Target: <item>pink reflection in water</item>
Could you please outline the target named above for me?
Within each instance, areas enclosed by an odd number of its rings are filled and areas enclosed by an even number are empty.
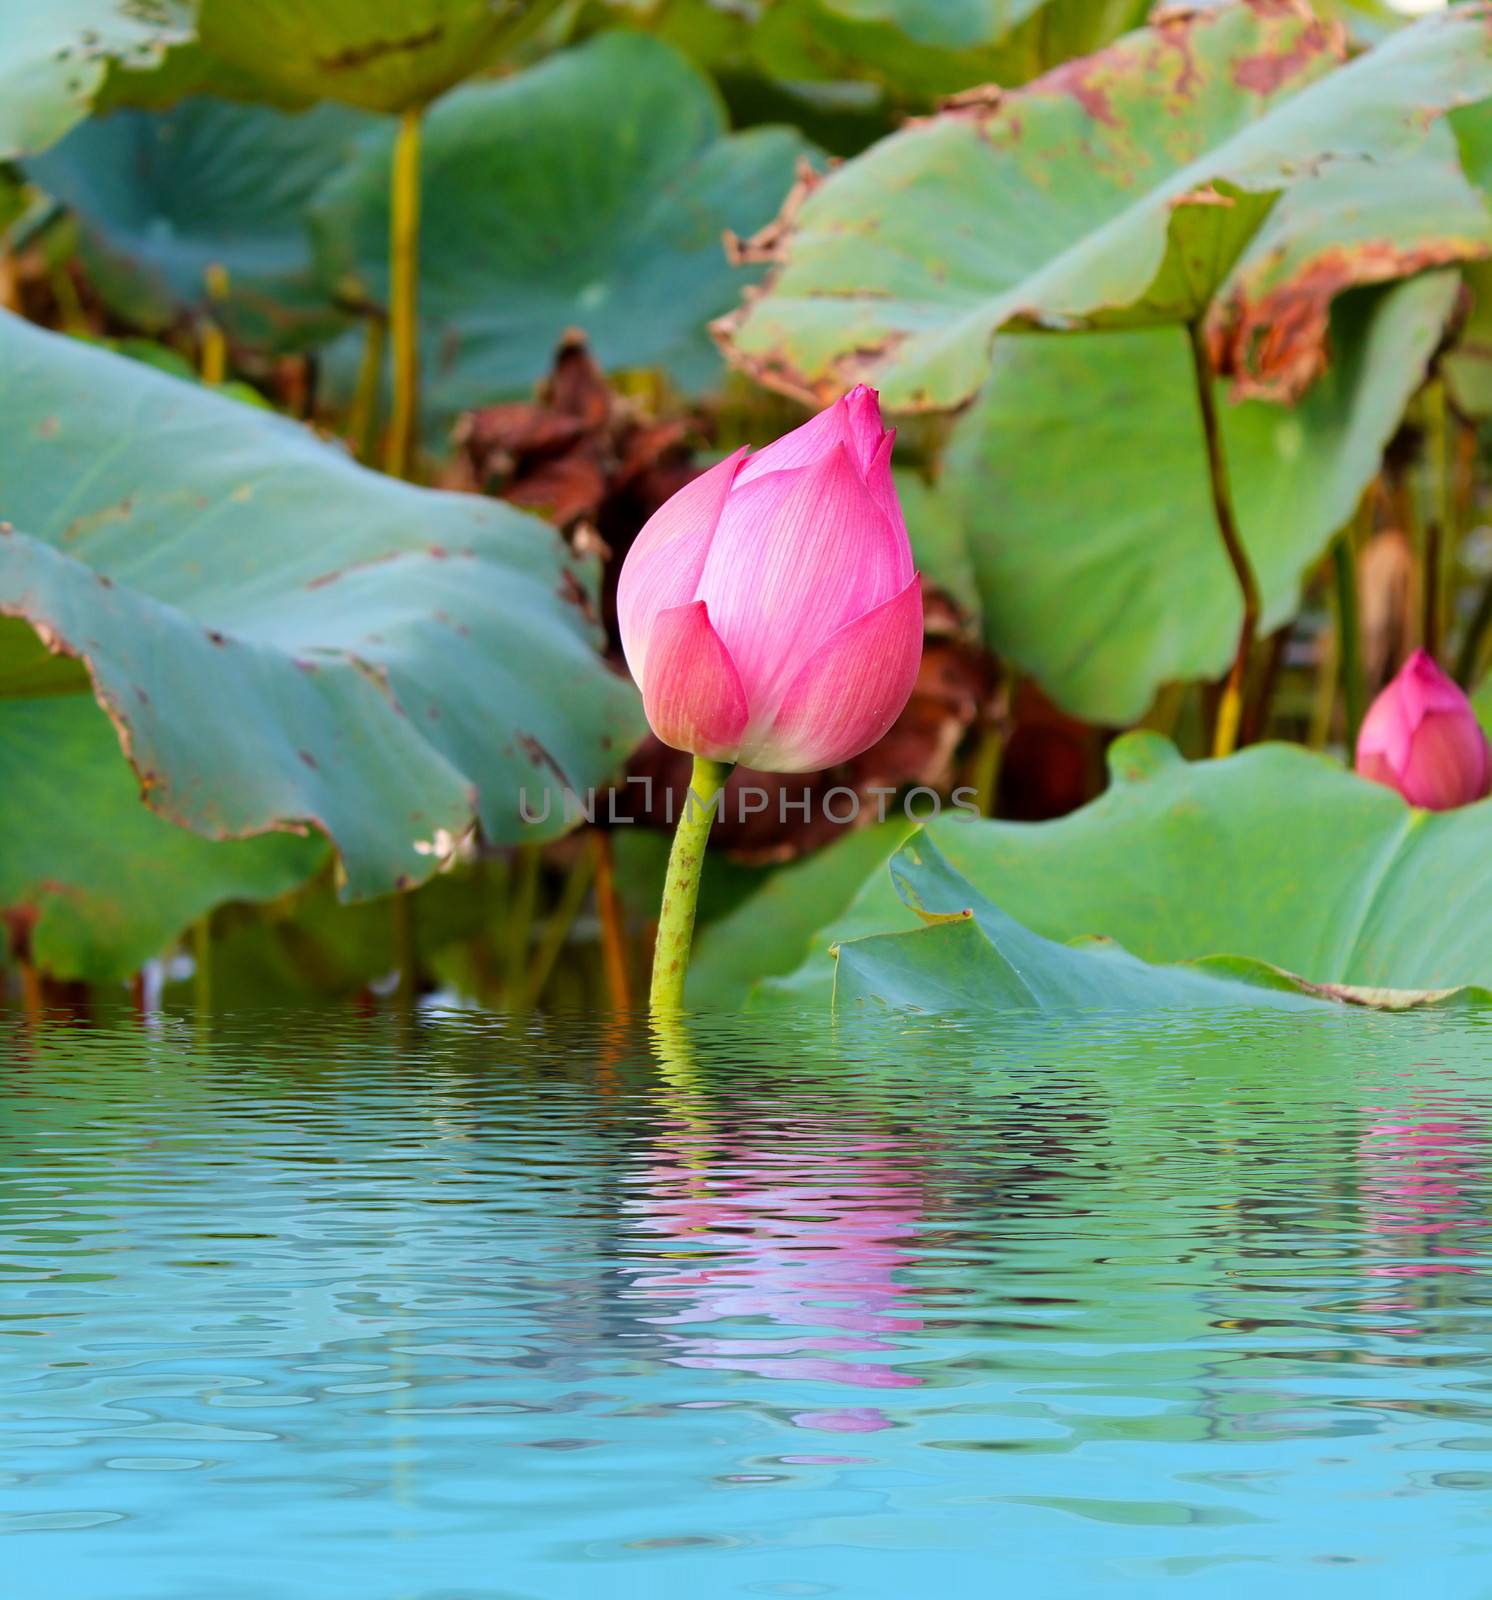
[[[756,1129],[706,1144],[696,1137],[662,1149],[643,1175],[642,1192],[628,1206],[639,1232],[660,1236],[676,1245],[630,1265],[631,1294],[655,1303],[642,1319],[667,1331],[669,1358],[675,1365],[883,1389],[916,1387],[922,1380],[885,1363],[852,1358],[899,1347],[892,1335],[921,1329],[921,1319],[905,1314],[915,1303],[895,1274],[910,1263],[908,1245],[921,1227],[923,1196],[893,1140],[838,1141],[827,1119],[788,1128]],[[870,1433],[892,1425],[875,1406],[799,1412],[793,1420],[801,1426],[839,1433]],[[713,1334],[709,1325],[753,1323],[733,1334]]]
[[[1483,1168],[1486,1153],[1481,1121],[1473,1112],[1454,1109],[1370,1108],[1375,1120],[1363,1131],[1359,1144],[1366,1223],[1370,1233],[1369,1252],[1418,1259],[1381,1261],[1365,1268],[1369,1276],[1401,1281],[1480,1272],[1480,1266],[1468,1263],[1465,1238],[1441,1237],[1467,1227],[1486,1225],[1475,1194],[1465,1187]],[[1415,1299],[1403,1296],[1364,1303],[1364,1309],[1406,1311],[1418,1309]],[[1387,1332],[1418,1332],[1417,1328],[1400,1326]]]

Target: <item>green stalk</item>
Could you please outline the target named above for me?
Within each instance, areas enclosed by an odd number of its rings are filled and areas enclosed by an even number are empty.
[[[1451,505],[1446,394],[1443,380],[1436,379],[1427,385],[1423,396],[1428,509],[1425,517],[1422,556],[1423,605],[1422,642],[1426,651],[1438,661],[1442,644],[1443,595],[1447,557],[1454,553],[1451,535]]]
[[[420,210],[420,177],[421,111],[417,108],[402,112],[395,144],[391,177],[389,260],[389,326],[393,365],[393,387],[391,417],[385,452],[385,470],[394,477],[407,478],[410,471],[418,392],[417,295]]]
[[[596,873],[599,835],[592,833],[586,840],[581,853],[570,870],[558,901],[545,928],[529,968],[523,1010],[528,1011],[536,1007]]]
[[[212,939],[211,913],[207,911],[194,922],[191,929],[191,940],[194,968],[194,1008],[199,1015],[210,1015],[213,1009]]]
[[[1455,679],[1468,693],[1475,686],[1483,653],[1484,640],[1492,626],[1492,577],[1489,577],[1479,597],[1475,611],[1462,640],[1456,663]]]
[[[226,337],[217,318],[209,312],[202,318],[199,375],[203,384],[210,387],[220,387],[226,379],[228,370],[228,349]],[[218,304],[227,300],[230,290],[229,271],[220,264],[211,264],[205,269],[204,278],[207,297],[211,304]]]
[[[655,1018],[678,1014],[684,1010],[685,982],[692,941],[699,887],[709,832],[718,808],[716,803],[728,777],[731,766],[696,755],[683,811],[678,821],[667,869],[655,946],[650,993],[650,1010]]]
[[[373,460],[385,339],[385,325],[381,318],[369,315],[365,320],[363,349],[346,426],[347,436],[357,460],[369,465]]]
[[[975,748],[968,775],[975,792],[974,802],[981,816],[991,817],[995,815],[998,796],[999,777],[1004,747],[1004,729],[997,725],[991,725],[982,730]]]
[[[1188,324],[1197,396],[1203,429],[1211,491],[1218,530],[1239,586],[1244,609],[1234,657],[1219,703],[1214,730],[1212,754],[1216,757],[1229,755],[1236,747],[1242,714],[1245,675],[1258,623],[1260,603],[1257,581],[1237,526],[1228,478],[1222,438],[1213,389],[1213,377],[1199,321]]]
[[[507,1010],[522,1011],[526,998],[525,976],[527,969],[533,921],[537,904],[541,862],[540,847],[535,844],[519,846],[514,872],[510,884],[505,931],[505,958],[502,985],[503,1004]]]
[[[391,898],[390,905],[393,949],[398,972],[398,980],[395,994],[396,1004],[405,1010],[414,1007],[418,992],[418,966],[413,891],[399,888]]]
[[[1357,579],[1351,528],[1339,535],[1332,547],[1335,582],[1338,661],[1346,722],[1346,741],[1349,758],[1355,750],[1364,712],[1364,681],[1361,661]]]

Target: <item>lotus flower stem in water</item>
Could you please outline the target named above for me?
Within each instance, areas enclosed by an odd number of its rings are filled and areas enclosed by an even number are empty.
[[[389,322],[393,364],[392,411],[385,452],[385,470],[402,479],[409,475],[417,405],[418,367],[417,332],[417,295],[420,207],[421,111],[416,107],[402,113],[394,147],[390,199]]]
[[[670,854],[661,904],[650,991],[650,1009],[654,1016],[678,1014],[684,1007],[684,989],[693,934],[700,881],[710,829],[718,809],[718,802],[731,769],[729,765],[696,755],[688,791],[676,828]]]
[[[652,988],[654,1010],[680,1008],[700,870],[710,817],[698,813],[718,792],[734,762],[777,773],[817,771],[852,758],[883,736],[907,703],[920,665],[923,628],[921,590],[890,469],[894,433],[882,428],[876,393],[861,385],[797,429],[750,457],[743,448],[689,483],[652,516],[629,551],[618,584],[617,607],[623,646],[654,734],[664,743],[695,755],[693,788],[699,800],[680,822],[668,879]]]
[[[1256,632],[1260,608],[1257,581],[1235,520],[1220,425],[1216,410],[1212,370],[1200,324],[1194,321],[1189,327],[1198,402],[1201,415],[1211,491],[1218,529],[1241,591],[1243,614],[1236,649],[1216,715],[1212,752],[1215,757],[1230,754],[1236,747],[1242,713],[1246,671]]]

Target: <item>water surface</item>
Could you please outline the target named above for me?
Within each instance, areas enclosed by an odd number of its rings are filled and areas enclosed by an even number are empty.
[[[417,1021],[279,1016],[33,1029],[0,1022],[6,1094],[0,1121],[0,1545],[8,1600],[511,1600],[530,1597],[912,1596],[934,1582],[969,1594],[1234,1596],[1492,1595],[1492,1459],[1488,1247],[1492,1026],[1448,1019],[1350,1014],[1114,1023],[1013,1020],[990,1033],[930,1026],[835,1036],[821,1027],[708,1022],[658,1055],[638,1028],[432,1014]]]

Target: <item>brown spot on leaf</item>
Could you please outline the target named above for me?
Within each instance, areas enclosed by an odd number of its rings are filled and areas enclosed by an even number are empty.
[[[1004,89],[997,84],[989,83],[963,90],[948,97],[940,103],[939,112],[949,116],[973,116],[981,119],[1001,107],[1006,97]]]
[[[726,229],[723,240],[726,256],[732,266],[780,262],[783,242],[791,230],[805,201],[822,184],[823,176],[806,159],[800,157],[797,166],[795,183],[789,191],[777,216],[746,240]]]
[[[1252,7],[1262,15],[1295,15],[1304,25],[1284,49],[1266,50],[1239,60],[1233,68],[1233,80],[1240,88],[1264,96],[1272,95],[1311,69],[1323,54],[1339,61],[1346,57],[1346,35],[1339,23],[1321,20],[1293,0],[1248,0]]]
[[[358,70],[392,55],[416,52],[440,41],[444,34],[444,26],[438,23],[425,30],[396,39],[379,39],[348,47],[334,54],[317,58],[317,67],[328,72]]]
[[[312,753],[304,749],[299,749],[297,752],[298,756],[302,763],[312,770],[318,770],[318,763]]]
[[[226,646],[228,642],[227,637],[220,631],[210,628],[205,630],[206,636],[211,643],[215,646],[222,647]]]
[[[1255,398],[1287,403],[1295,401],[1327,367],[1330,311],[1336,297],[1350,288],[1402,278],[1433,267],[1489,255],[1486,241],[1454,236],[1405,246],[1386,240],[1323,249],[1288,280],[1253,299],[1246,280],[1212,308],[1206,330],[1209,356],[1216,374],[1231,378],[1234,399]]]
[[[63,531],[61,537],[64,542],[72,542],[109,525],[128,521],[134,509],[134,496],[126,495],[119,501],[74,519]]]
[[[594,612],[586,589],[572,569],[565,567],[562,572],[559,593],[561,599],[577,608],[588,621],[595,621]]]
[[[1035,86],[1045,93],[1070,96],[1092,120],[1110,126],[1118,126],[1120,121],[1111,104],[1108,85],[1112,77],[1112,69],[1101,54],[1068,62],[1043,75]]]
[[[519,731],[517,737],[519,745],[536,767],[547,768],[563,787],[569,784],[568,776],[560,765],[539,740],[531,735]]]

